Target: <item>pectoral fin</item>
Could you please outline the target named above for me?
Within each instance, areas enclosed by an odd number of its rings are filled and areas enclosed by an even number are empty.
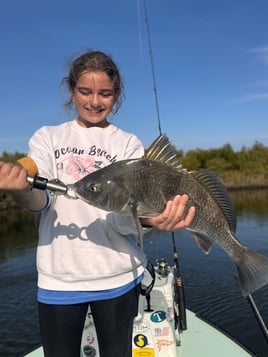
[[[137,205],[135,200],[131,199],[130,199],[128,203],[128,205],[132,214],[137,228],[138,236],[138,244],[141,249],[143,249],[143,230],[138,216],[137,209]]]
[[[199,247],[203,250],[205,254],[207,254],[209,253],[211,249],[212,243],[207,237],[199,233],[192,232],[193,235]]]

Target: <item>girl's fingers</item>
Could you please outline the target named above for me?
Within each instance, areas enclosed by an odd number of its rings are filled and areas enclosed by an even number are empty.
[[[149,224],[161,230],[165,230],[170,231],[178,229],[185,228],[190,225],[194,217],[195,213],[195,209],[192,205],[186,214],[185,210],[188,200],[188,196],[184,194],[185,195],[177,195],[172,201],[168,201],[165,209],[162,214],[152,218],[148,219],[148,224]]]

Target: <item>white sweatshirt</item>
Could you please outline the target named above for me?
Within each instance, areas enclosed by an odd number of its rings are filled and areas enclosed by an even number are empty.
[[[83,291],[95,291],[115,288],[125,285],[141,275],[146,265],[146,257],[137,245],[137,229],[133,218],[129,216],[107,212],[89,205],[78,199],[73,200],[63,196],[52,197],[51,205],[41,215],[39,230],[39,241],[37,251],[38,284],[40,288],[52,290]],[[106,166],[118,160],[141,157],[144,152],[143,146],[136,136],[123,131],[111,124],[105,128],[82,128],[75,120],[56,126],[47,126],[37,130],[29,142],[29,155],[36,163],[39,169],[39,175],[51,179],[58,178],[66,184],[74,183],[89,173]]]

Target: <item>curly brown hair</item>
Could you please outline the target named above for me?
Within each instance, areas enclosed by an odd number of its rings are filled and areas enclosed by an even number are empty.
[[[102,72],[106,73],[111,80],[112,80],[116,98],[113,109],[112,113],[115,114],[121,106],[124,98],[124,87],[122,81],[122,79],[117,66],[111,57],[104,53],[100,51],[89,51],[84,53],[75,59],[70,66],[69,75],[63,78],[62,84],[66,84],[69,90],[73,91],[75,88],[78,80],[82,73],[89,72]],[[67,108],[72,106],[72,99],[70,98],[66,103]]]

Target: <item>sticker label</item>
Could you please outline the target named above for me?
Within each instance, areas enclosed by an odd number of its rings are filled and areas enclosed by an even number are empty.
[[[166,318],[166,313],[163,311],[155,311],[157,312],[153,312],[150,317],[152,322],[159,323],[165,320]]]
[[[143,323],[137,324],[136,323],[133,327],[133,331],[136,333],[141,333],[149,329],[150,327],[146,325],[146,324],[142,322]]]
[[[94,342],[94,337],[89,335],[88,337],[87,335],[87,340],[88,344],[93,344]]]
[[[133,357],[155,357],[154,350],[155,349],[149,348],[145,348],[143,349],[133,349]]]
[[[134,337],[134,344],[138,347],[142,348],[146,346],[147,344],[148,346],[148,340],[146,336],[142,334],[139,334]]]
[[[163,346],[169,346],[173,344],[173,341],[162,339],[164,340],[159,340],[158,338],[157,343],[157,348],[159,352],[160,352]]]
[[[165,327],[156,328],[155,331],[155,336],[158,337],[168,336],[169,334],[169,327],[167,326],[163,326]]]
[[[90,357],[95,357],[96,355],[96,349],[94,347],[90,346],[84,346],[83,348],[83,352],[85,356]]]

